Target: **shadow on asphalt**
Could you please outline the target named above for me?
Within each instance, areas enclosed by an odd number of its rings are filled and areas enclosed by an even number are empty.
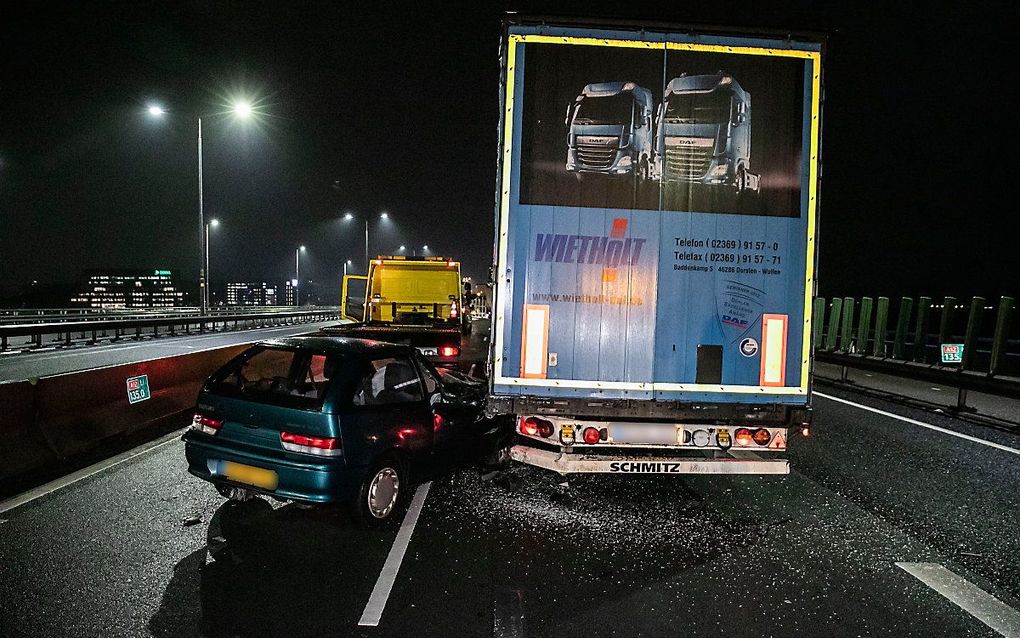
[[[290,504],[275,508],[261,498],[245,502],[225,502],[216,512],[208,526],[207,547],[192,553],[175,566],[173,577],[164,594],[161,607],[149,622],[149,629],[157,636],[299,636],[327,634],[356,625],[396,532],[359,529],[340,507],[303,508]]]

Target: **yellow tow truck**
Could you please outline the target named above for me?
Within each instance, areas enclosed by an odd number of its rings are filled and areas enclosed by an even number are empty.
[[[368,275],[348,275],[344,277],[341,302],[343,319],[353,319],[358,323],[337,325],[324,329],[325,333],[414,345],[436,363],[456,362],[460,354],[461,336],[468,326],[462,302],[460,262],[446,257],[391,256],[378,256],[369,263]],[[351,283],[364,282],[364,297],[355,293]],[[353,309],[360,305],[361,316],[356,316]]]

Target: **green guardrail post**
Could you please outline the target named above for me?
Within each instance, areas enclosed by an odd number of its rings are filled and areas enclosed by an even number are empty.
[[[941,344],[948,343],[952,336],[953,320],[956,311],[957,299],[951,296],[947,296],[944,300],[940,318],[940,323],[937,347],[941,352]],[[940,354],[937,362],[941,362]]]
[[[855,305],[855,300],[851,297],[845,297],[843,301],[842,320],[842,325],[839,346],[839,350],[843,352],[849,352],[851,348],[851,344],[853,340],[853,324]]]
[[[877,303],[875,331],[874,334],[873,355],[885,358],[886,354],[886,349],[885,342],[887,326],[889,305],[889,299],[886,297],[879,297]]]
[[[812,331],[812,340],[814,349],[821,349],[823,343],[822,339],[823,335],[826,303],[825,298],[819,297],[815,297],[814,302],[812,321],[813,322]]]
[[[837,297],[832,299],[827,332],[825,342],[825,350],[831,351],[836,350],[839,323],[841,315],[843,299]]]
[[[873,304],[872,298],[868,297],[862,297],[857,335],[857,352],[865,354],[868,352],[869,333],[871,322],[871,315]]]
[[[893,359],[905,359],[905,342],[913,307],[913,299],[908,297],[902,297],[899,309],[893,347]]]
[[[981,321],[983,315],[985,300],[983,297],[973,297],[970,308],[964,340],[964,350],[962,354],[962,359],[960,367],[961,370],[970,369],[970,364],[974,361],[973,350],[975,348]]]
[[[919,362],[925,362],[927,355],[926,345],[927,339],[927,334],[932,298],[923,296],[919,298],[913,343],[913,360]]]
[[[1003,296],[1000,300],[996,322],[995,332],[994,334],[989,374],[994,375],[998,374],[1006,351],[1007,341],[1009,334],[1010,321],[1014,308],[1014,298]]]

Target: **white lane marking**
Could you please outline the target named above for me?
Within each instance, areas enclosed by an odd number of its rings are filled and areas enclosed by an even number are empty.
[[[150,452],[179,438],[186,427],[136,448],[132,449],[93,465],[82,469],[16,496],[0,503],[0,513],[3,513],[59,490],[72,484],[132,459],[143,454]]]
[[[860,404],[836,397],[817,392],[813,392],[813,396],[819,396],[834,401],[852,406],[881,415],[899,420],[932,430],[981,444],[1014,454],[1020,455],[1020,449],[1010,447],[936,426],[895,414]]]
[[[361,617],[359,621],[359,626],[378,626],[406,550],[429,489],[432,482],[428,482],[418,487],[382,569]]]
[[[896,565],[928,586],[998,633],[1008,638],[1020,638],[1020,613],[965,579],[940,564],[932,563],[917,563],[895,562]]]

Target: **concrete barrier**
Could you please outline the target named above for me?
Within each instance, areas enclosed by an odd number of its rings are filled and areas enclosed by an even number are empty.
[[[174,419],[183,419],[194,407],[201,385],[211,373],[249,346],[248,344],[140,362],[44,377],[34,383],[26,382],[0,384],[0,480],[35,470],[40,470],[78,454],[93,450],[111,437],[131,434],[148,427],[163,425]],[[134,403],[129,402],[127,379],[146,375],[150,397]]]
[[[38,430],[35,420],[36,404],[36,386],[28,381],[0,383],[0,479],[25,473],[33,469],[57,462],[59,457]]]

